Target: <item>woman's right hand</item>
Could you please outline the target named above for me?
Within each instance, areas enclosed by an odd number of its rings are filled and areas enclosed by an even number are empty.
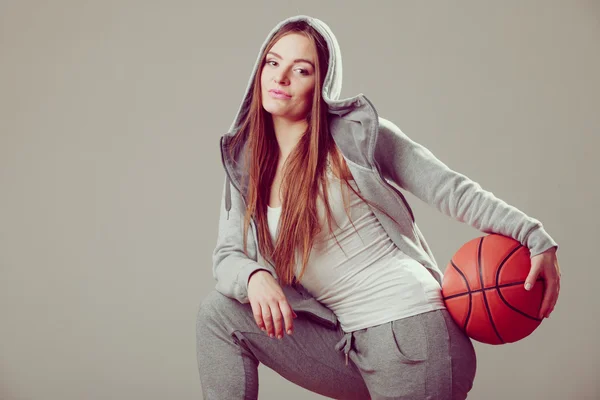
[[[281,287],[269,272],[265,270],[258,270],[251,274],[248,283],[248,298],[252,308],[255,321],[259,327],[271,337],[283,338],[283,333],[284,329],[290,336],[293,332],[293,320],[297,316],[290,306],[284,293]]]

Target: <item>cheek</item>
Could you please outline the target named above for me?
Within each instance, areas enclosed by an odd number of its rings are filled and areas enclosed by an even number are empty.
[[[305,102],[310,103],[312,102],[314,88],[312,85],[308,87],[303,91],[302,97]]]
[[[260,79],[261,91],[264,92],[265,88],[266,77],[265,76],[264,69],[261,73]]]

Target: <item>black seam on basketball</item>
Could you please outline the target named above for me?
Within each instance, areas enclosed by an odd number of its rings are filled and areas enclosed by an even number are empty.
[[[443,297],[444,300],[450,299],[462,296],[468,295],[471,293],[482,292],[480,291],[496,290],[502,288],[519,285],[523,285],[526,281],[519,281],[521,282],[516,282],[503,284],[494,286],[488,287],[481,289],[472,290],[471,292],[463,292]],[[538,282],[543,282],[545,283],[543,278],[539,278],[535,281]],[[454,266],[455,268],[459,268],[455,265]]]
[[[486,310],[488,314],[489,319],[493,329],[501,343],[505,343],[502,337],[499,333],[493,319],[486,295],[485,290],[482,290],[482,293]],[[477,266],[479,273],[480,281],[480,285],[482,289],[484,286],[483,275],[481,259],[481,251],[483,243],[484,238],[489,236],[485,236],[480,238],[479,243],[477,250]]]
[[[537,321],[541,321],[541,319],[530,315],[518,309],[510,304],[503,295],[501,291],[497,290],[497,292],[502,302],[508,307],[514,311],[522,315],[527,318]],[[497,270],[496,277],[496,287],[499,289],[499,285],[498,285],[500,273],[505,264],[512,255],[519,249],[524,246],[518,244],[504,259],[499,266]],[[522,282],[518,284],[525,283]]]
[[[463,294],[468,294],[469,296],[469,300],[468,304],[469,306],[467,314],[463,328],[463,331],[466,331],[467,327],[467,324],[471,314],[472,296],[470,287],[468,281],[462,271],[454,264],[453,260],[450,260],[451,264],[453,267],[460,275],[464,281],[467,287],[468,292]]]
[[[537,321],[542,321],[542,319],[532,316],[531,316],[516,308],[506,301],[501,292],[499,291],[498,290],[498,294],[500,298],[505,304],[507,306],[513,310],[514,311],[522,315],[527,318]]]
[[[510,251],[497,268],[496,277],[495,282],[496,280],[496,286],[498,286],[499,278],[500,273],[502,269],[507,261],[519,248],[524,247],[520,244],[518,244],[515,248]]]

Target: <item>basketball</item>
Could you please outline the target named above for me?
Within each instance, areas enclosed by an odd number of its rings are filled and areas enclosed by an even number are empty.
[[[450,315],[469,337],[477,341],[494,345],[515,342],[528,336],[541,324],[542,319],[538,317],[545,289],[545,282],[540,276],[529,292],[523,287],[531,266],[529,249],[513,239],[499,234],[492,234],[476,238],[466,243],[456,252],[447,266],[442,283],[442,296]]]

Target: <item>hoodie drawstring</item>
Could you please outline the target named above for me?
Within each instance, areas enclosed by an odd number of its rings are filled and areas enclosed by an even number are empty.
[[[229,219],[229,212],[231,209],[231,189],[230,187],[231,183],[228,175],[226,175],[226,183],[225,204],[225,208],[227,212],[227,219]]]
[[[343,351],[345,355],[345,361],[346,367],[348,364],[348,354],[351,348],[352,341],[353,337],[353,332],[349,332],[344,334],[343,338],[335,345],[335,349],[339,351]]]

